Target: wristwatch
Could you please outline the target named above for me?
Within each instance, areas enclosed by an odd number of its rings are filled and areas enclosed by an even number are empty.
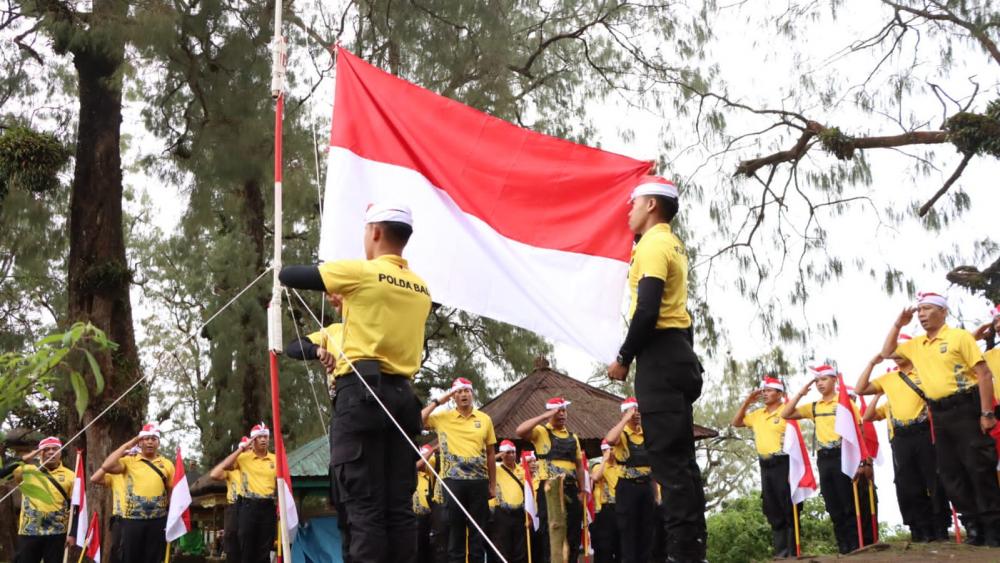
[[[993,411],[989,410],[988,411],[984,411],[981,413],[981,417],[988,418],[995,418],[995,414]]]

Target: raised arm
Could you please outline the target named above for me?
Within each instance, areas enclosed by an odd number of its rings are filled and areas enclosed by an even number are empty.
[[[906,307],[900,314],[887,335],[880,355],[885,358],[889,358],[893,356],[898,345],[898,339],[900,330],[911,322],[915,311],[914,307]]]
[[[745,427],[744,420],[747,410],[751,404],[758,400],[762,393],[761,389],[756,389],[751,392],[741,405],[734,417],[731,423],[731,426],[736,427]]]
[[[522,422],[518,426],[515,430],[515,434],[521,439],[526,440],[530,440],[534,428],[545,423],[553,418],[557,411],[555,410],[547,410],[547,411],[537,416]]]
[[[140,437],[136,436],[123,444],[108,456],[101,465],[101,469],[110,474],[120,474],[124,472],[124,466],[120,461],[123,456],[134,446],[139,442]]]
[[[862,422],[869,422],[883,419],[879,414],[877,404],[883,393],[877,393],[873,399],[868,403],[865,411],[862,417]]]
[[[618,423],[608,431],[605,438],[609,445],[614,446],[617,444],[625,427],[631,419],[634,413],[635,408],[630,408],[623,413],[622,417]]]
[[[808,382],[804,387],[783,406],[781,413],[782,418],[789,420],[797,420],[803,418],[796,410],[797,404],[805,394],[807,394],[809,390],[815,382],[815,379]]]
[[[428,405],[423,408],[421,412],[422,424],[426,426],[428,419],[431,414],[439,405],[444,404],[455,394],[455,390],[449,390],[449,391],[437,398],[432,399]]]
[[[883,357],[881,353],[871,359],[863,371],[856,383],[855,390],[858,394],[865,395],[869,395],[878,393],[878,389],[873,385],[869,381],[873,370],[877,365],[883,361]]]
[[[232,469],[233,469],[236,463],[238,456],[245,451],[245,449],[251,445],[252,441],[247,441],[243,447],[239,447],[222,461],[220,462],[212,468],[209,474],[211,478],[218,481],[222,481],[226,480],[225,472]]]

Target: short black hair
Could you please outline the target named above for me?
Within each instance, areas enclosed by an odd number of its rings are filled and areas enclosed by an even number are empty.
[[[380,226],[385,236],[390,242],[402,246],[406,245],[413,231],[413,227],[403,222],[393,221],[385,221],[376,223]]]
[[[677,199],[660,195],[654,195],[650,196],[656,201],[656,209],[662,219],[668,223],[672,222],[679,209],[679,204]]]

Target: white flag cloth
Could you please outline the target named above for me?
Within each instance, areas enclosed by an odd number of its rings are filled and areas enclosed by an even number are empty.
[[[176,456],[174,479],[173,487],[171,491],[165,534],[166,540],[169,542],[179,538],[191,530],[190,517],[190,506],[192,502],[189,485],[185,474],[180,449],[178,448]]]
[[[855,416],[854,406],[849,397],[841,375],[838,375],[838,381],[839,395],[835,418],[835,429],[841,438],[841,469],[844,474],[853,479],[856,474],[861,462],[866,456],[866,449]]]
[[[71,500],[71,506],[77,508],[77,532],[75,540],[77,546],[81,546],[85,545],[86,537],[89,531],[88,512],[86,496],[86,481],[84,469],[84,456],[82,452],[78,452],[75,471],[75,476]]]
[[[791,497],[793,504],[798,504],[815,495],[817,491],[817,485],[806,446],[797,421],[788,420],[784,436],[783,450],[789,457],[789,481]]]

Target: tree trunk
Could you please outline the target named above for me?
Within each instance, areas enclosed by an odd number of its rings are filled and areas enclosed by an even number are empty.
[[[248,309],[241,319],[239,329],[242,334],[243,353],[237,356],[237,373],[242,382],[243,404],[242,428],[245,432],[249,432],[250,427],[262,421],[270,423],[269,386],[269,372],[266,361],[265,346],[260,337],[262,324],[261,312],[266,311],[269,301],[269,294],[260,288],[255,288],[252,292],[259,306],[256,310]],[[252,246],[251,262],[254,269],[245,277],[248,284],[263,268],[265,263],[264,252],[264,221],[265,207],[260,180],[255,178],[246,180],[242,187],[242,223],[247,240]]]
[[[140,377],[140,366],[136,349],[130,300],[131,273],[126,260],[122,204],[123,191],[120,146],[120,128],[122,120],[121,74],[125,42],[120,30],[127,13],[127,3],[120,0],[94,0],[89,31],[76,30],[86,38],[71,44],[70,49],[77,72],[80,104],[75,167],[70,204],[70,246],[68,266],[68,322],[88,321],[103,330],[119,346],[113,354],[103,354],[98,358],[106,384],[103,394],[92,397],[81,424],[90,423],[112,401],[127,390]],[[143,384],[87,429],[84,443],[75,446],[86,447],[87,473],[92,474],[108,454],[138,431],[149,394]],[[95,487],[89,498],[100,502],[89,506],[107,519],[110,514],[110,492]],[[75,433],[81,425],[74,414],[70,416],[69,431]],[[65,459],[73,463],[72,453]]]

